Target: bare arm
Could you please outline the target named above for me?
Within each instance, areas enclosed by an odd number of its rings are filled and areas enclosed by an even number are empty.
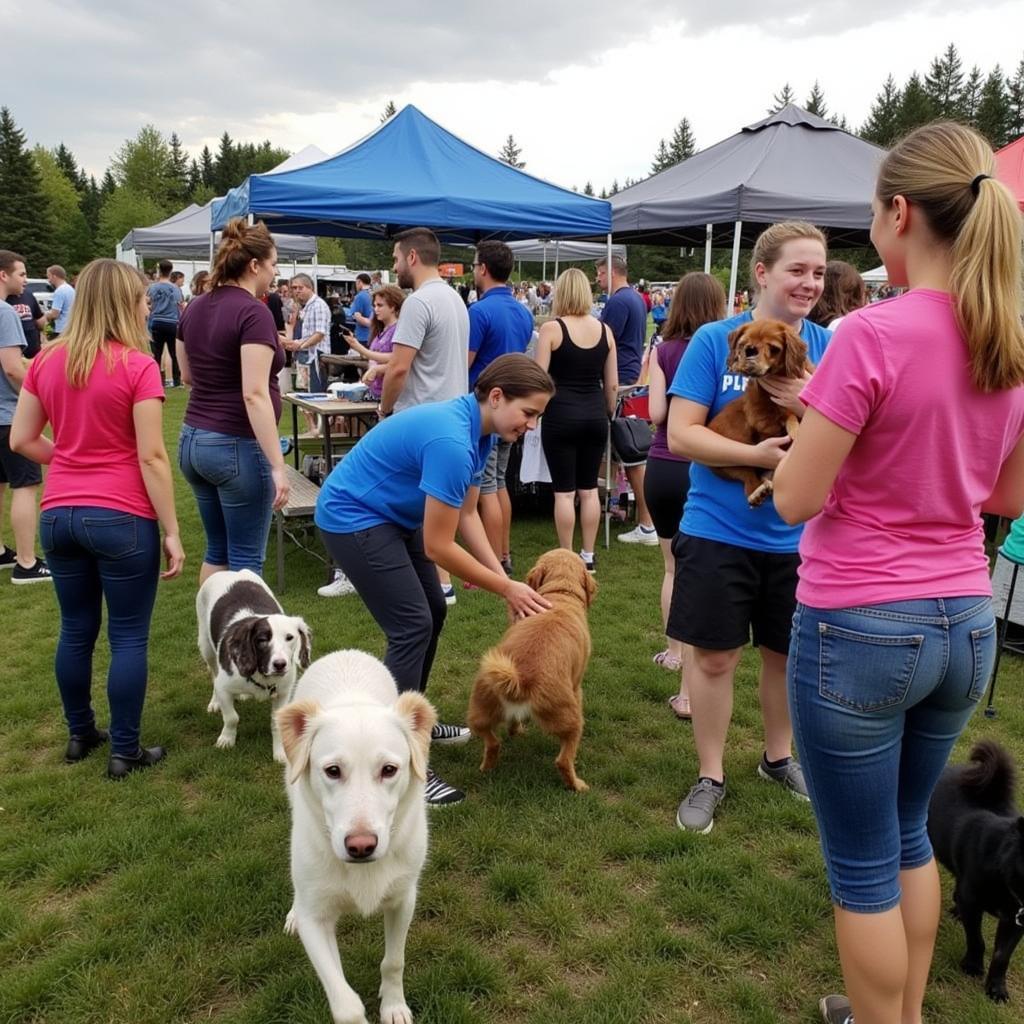
[[[618,398],[618,387],[619,383],[615,340],[610,328],[606,328],[606,335],[609,349],[603,373],[604,389],[607,409],[609,417],[614,416]]]
[[[53,460],[53,442],[42,434],[47,422],[47,417],[44,409],[36,396],[30,392],[21,390],[19,397],[9,436],[9,443],[11,450],[41,465],[47,465]]]
[[[560,329],[554,321],[549,321],[540,327],[538,334],[538,339],[534,352],[534,359],[543,370],[549,371],[550,367],[551,353],[559,347],[561,339]]]
[[[190,386],[192,385],[192,380],[189,361],[184,343],[181,338],[176,338],[176,353],[181,379],[184,384]]]
[[[418,353],[418,349],[396,343],[391,354],[392,358],[388,361],[383,381],[380,405],[382,414],[387,415],[393,411],[394,406],[404,387],[410,369]]]
[[[0,367],[11,385],[12,389],[16,392],[20,392],[22,383],[27,373],[26,367],[20,346],[6,346],[0,349]]]
[[[163,438],[162,405],[160,399],[152,398],[135,403],[133,410],[137,453],[144,485],[164,532],[164,546],[167,568],[161,575],[163,579],[169,579],[181,574],[185,556],[180,540],[175,508],[171,470]]]
[[[468,367],[472,367],[478,355],[478,351],[470,349],[467,354],[467,363]]]
[[[656,356],[652,355],[649,364],[649,373],[648,377],[649,387],[649,414],[652,422],[658,427],[666,423],[669,405],[669,400],[665,375]]]
[[[273,507],[276,511],[286,503],[289,491],[274,411],[269,389],[269,377],[275,352],[274,348],[264,344],[249,343],[241,345],[242,392],[248,418],[256,439],[270,465],[275,488]]]
[[[673,453],[711,467],[720,466],[750,466],[774,470],[783,455],[782,447],[789,444],[789,437],[772,437],[754,446],[729,439],[710,430],[706,425],[709,408],[700,404],[675,395],[668,409],[668,447]]]
[[[1003,516],[1013,519],[1019,518],[1024,510],[1024,437],[1017,444],[1002,466],[994,489],[991,495],[983,505],[983,511],[995,515]]]
[[[840,469],[856,440],[857,435],[837,425],[813,408],[807,408],[796,439],[775,470],[773,498],[776,510],[782,519],[790,525],[801,523],[815,516],[822,508]]]

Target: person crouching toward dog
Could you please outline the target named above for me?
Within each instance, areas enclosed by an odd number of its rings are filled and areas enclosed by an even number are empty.
[[[981,511],[1016,519],[1024,508],[1024,336],[1020,318],[1021,220],[1009,191],[996,179],[992,150],[981,136],[960,124],[938,123],[918,129],[893,148],[882,163],[873,200],[872,241],[887,267],[889,281],[912,289],[901,297],[856,311],[843,319],[825,360],[801,395],[808,407],[793,449],[776,470],[774,499],[781,517],[793,524],[806,521],[789,664],[789,694],[797,740],[819,828],[834,908],[838,946],[847,996],[826,996],[821,1011],[830,1024],[913,1024],[919,1022],[940,914],[940,884],[926,828],[929,799],[954,744],[982,696],[994,666],[996,638]]]
[[[724,750],[731,714],[734,673],[751,632],[761,660],[759,692],[765,736],[765,752],[756,770],[761,778],[780,784],[798,798],[808,799],[801,766],[791,758],[792,733],[786,699],[786,661],[795,596],[800,528],[785,525],[769,501],[751,508],[740,483],[719,477],[711,467],[740,465],[775,468],[789,439],[773,437],[751,446],[708,430],[707,423],[745,391],[746,377],[727,368],[731,332],[752,321],[778,320],[793,328],[808,346],[808,358],[816,365],[823,355],[831,333],[806,319],[822,293],[826,261],[825,236],[806,222],[783,222],[766,229],[757,239],[751,259],[751,275],[760,290],[756,310],[700,327],[693,335],[669,388],[668,435],[670,451],[692,460],[689,490],[674,548],[675,576],[666,632],[668,636],[693,647],[688,679],[695,744],[699,761],[698,778],[677,809],[678,827],[704,834],[712,829],[716,808],[725,795]],[[804,410],[797,397],[804,381],[773,376],[759,379],[778,404],[800,417]]]
[[[511,443],[536,426],[555,388],[550,376],[525,355],[509,354],[494,360],[478,377],[472,393],[451,400],[413,407],[384,419],[363,438],[325,481],[317,501],[315,519],[328,552],[353,585],[388,639],[384,663],[396,679],[399,691],[425,691],[447,609],[435,565],[504,599],[514,617],[529,616],[548,610],[550,603],[525,584],[508,578],[492,548],[477,512],[480,480],[496,437]],[[465,795],[430,772],[425,792],[429,804],[459,803]],[[465,727],[439,724],[433,728],[432,742],[463,743],[471,736]],[[454,542],[458,530],[469,551]]]

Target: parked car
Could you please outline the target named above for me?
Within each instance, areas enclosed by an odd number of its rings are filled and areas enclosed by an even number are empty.
[[[48,280],[44,279],[27,278],[27,290],[33,294],[40,307],[44,313],[48,312],[52,304],[53,289]]]

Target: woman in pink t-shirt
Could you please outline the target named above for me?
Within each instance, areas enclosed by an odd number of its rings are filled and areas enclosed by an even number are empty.
[[[109,777],[117,779],[164,758],[164,749],[140,747],[140,722],[147,681],[149,628],[158,579],[179,576],[185,557],[179,537],[170,467],[162,432],[163,387],[159,365],[151,356],[146,322],[148,311],[145,280],[137,271],[113,259],[97,259],[85,267],[78,278],[76,303],[67,329],[33,361],[23,385],[11,432],[11,448],[48,467],[39,523],[40,537],[52,575],[62,618],[54,668],[70,733],[65,760],[76,763],[110,738]],[[111,660],[107,680],[111,730],[97,728],[91,702],[92,658],[106,601]],[[167,570],[160,574],[160,522]],[[52,428],[53,441],[42,433],[48,422]]]
[[[1024,332],[1020,321],[1021,220],[1008,190],[994,178],[993,151],[979,135],[958,124],[938,123],[917,130],[891,150],[879,171],[871,236],[893,284],[911,288],[904,296],[848,314],[801,398],[809,406],[792,450],[776,471],[774,501],[779,514],[791,524],[808,520],[800,545],[801,567],[787,672],[792,720],[821,837],[834,907],[839,953],[848,996],[827,996],[820,1004],[825,1021],[882,1024],[919,1020],[938,925],[941,888],[926,828],[929,799],[951,750],[980,699],[992,672],[996,641],[981,511],[1017,518],[1024,507]]]

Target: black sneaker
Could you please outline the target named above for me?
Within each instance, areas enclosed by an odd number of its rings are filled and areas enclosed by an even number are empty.
[[[13,550],[5,547],[2,553],[0,553],[0,570],[7,569],[13,569],[17,563],[15,554]]]
[[[84,759],[97,747],[109,741],[109,734],[107,730],[101,729],[95,729],[91,733],[70,736],[65,754],[65,763],[76,763]]]
[[[156,764],[167,756],[164,748],[157,746],[150,748],[140,748],[136,755],[130,756],[111,754],[108,763],[107,775],[111,780],[119,780],[123,779],[133,772]]]
[[[471,736],[471,731],[466,727],[438,723],[432,728],[431,741],[434,743],[452,745],[460,745],[468,742]]]
[[[465,798],[465,793],[443,781],[433,770],[428,768],[425,789],[426,803],[430,806],[447,806],[462,802]]]
[[[16,585],[22,585],[43,582],[52,582],[52,577],[49,568],[43,560],[37,558],[32,566],[26,568],[17,563],[13,568],[11,582]]]
[[[849,999],[842,995],[833,995],[824,996],[819,1002],[819,1007],[823,1021],[827,1024],[854,1024],[854,1019]]]

